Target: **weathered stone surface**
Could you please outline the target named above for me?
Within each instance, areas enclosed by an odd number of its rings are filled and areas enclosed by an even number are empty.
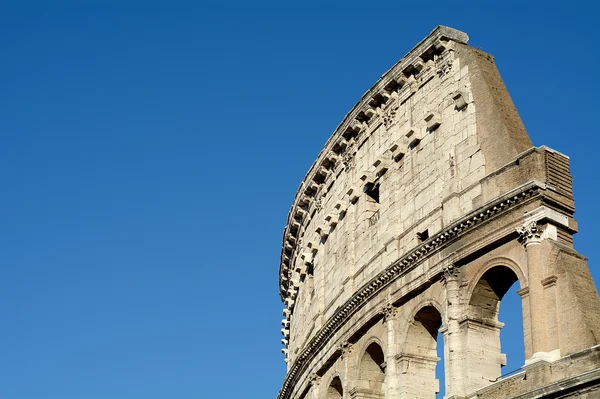
[[[285,304],[282,334],[288,371],[279,398],[434,398],[439,387],[435,375],[437,330],[443,333],[447,397],[555,397],[577,393],[591,398],[599,392],[600,301],[584,258],[574,250],[572,236],[577,230],[568,157],[546,147],[534,148],[490,55],[467,45],[468,35],[447,27],[438,27],[378,80],[340,124],[300,185],[284,232],[280,271],[280,294]],[[520,374],[499,381],[505,357],[500,351],[498,305],[511,284],[519,282],[522,301],[526,366]]]

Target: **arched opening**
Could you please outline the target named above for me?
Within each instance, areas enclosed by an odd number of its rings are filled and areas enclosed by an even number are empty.
[[[499,379],[502,375],[502,367],[506,365],[506,355],[501,352],[501,344],[500,333],[504,325],[499,319],[501,301],[519,279],[513,270],[505,266],[495,266],[484,273],[474,288],[469,303],[468,318],[462,322],[461,327],[465,331],[466,343],[466,351],[469,380],[466,386],[467,392],[471,392]],[[515,304],[515,298],[511,298],[512,305],[509,312],[503,313],[511,324],[515,324],[517,328],[522,326],[522,307]],[[523,335],[521,330],[518,347],[522,348]],[[510,330],[514,340],[514,326],[511,326]],[[513,288],[511,292],[511,297],[517,295]]]
[[[505,266],[497,266],[486,271],[480,279],[473,291],[469,305],[474,316],[484,319],[497,321],[500,304],[500,302],[509,289],[518,279],[515,273],[509,268]]]
[[[370,398],[384,398],[385,360],[382,348],[376,343],[371,343],[365,351],[361,359],[359,373],[359,382],[357,389]]]
[[[339,377],[335,377],[331,382],[327,390],[327,394],[326,399],[342,399],[343,397],[343,390],[341,381]]]
[[[404,396],[408,398],[435,399],[439,390],[439,382],[436,376],[436,367],[440,359],[437,355],[437,347],[438,331],[442,324],[442,317],[436,308],[432,306],[425,306],[416,313],[409,327],[405,348],[400,357],[402,382],[401,387]]]

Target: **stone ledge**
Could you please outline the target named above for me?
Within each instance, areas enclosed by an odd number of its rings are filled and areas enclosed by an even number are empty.
[[[600,346],[596,346],[561,358],[551,363],[543,361],[537,362],[526,367],[520,372],[498,381],[484,388],[469,394],[464,398],[454,397],[447,399],[475,399],[479,398],[496,399],[506,398],[508,394],[515,399],[553,398],[564,397],[571,392],[575,393],[586,387],[596,387],[600,390],[600,362],[598,358],[600,354]],[[529,390],[526,385],[529,381],[540,377],[542,375],[550,375],[557,379],[540,387]],[[581,372],[575,375],[569,375],[573,368],[578,366],[584,369],[582,365],[587,362],[599,366],[591,371]],[[510,387],[515,391],[507,392],[506,386]],[[560,374],[562,371],[562,379]]]

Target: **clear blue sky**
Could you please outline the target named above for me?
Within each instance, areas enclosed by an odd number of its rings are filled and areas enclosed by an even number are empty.
[[[600,281],[600,248],[594,241],[600,218],[597,208],[599,187],[598,12],[592,2],[569,2],[560,7],[552,2],[505,2],[496,6],[462,2],[319,2],[241,3],[97,1],[44,2],[26,1],[0,5],[0,136],[0,396],[4,399],[116,399],[275,398],[285,373],[280,341],[281,304],[278,295],[278,268],[281,235],[296,188],[330,134],[363,93],[389,68],[439,23],[464,30],[471,36],[471,44],[492,53],[535,145],[545,144],[571,156],[580,233],[576,238],[577,249],[588,257],[596,281]],[[510,323],[512,313],[504,311],[504,321]]]

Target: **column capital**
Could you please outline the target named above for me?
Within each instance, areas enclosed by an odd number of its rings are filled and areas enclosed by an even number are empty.
[[[449,265],[444,267],[440,277],[442,284],[446,285],[450,281],[454,281],[458,280],[460,273],[459,268],[453,265]]]
[[[541,243],[542,239],[542,233],[543,233],[542,229],[538,226],[536,221],[532,221],[532,222],[524,224],[524,225],[516,230],[519,235],[518,241],[525,247],[531,244],[537,243]]]
[[[341,343],[340,347],[341,353],[341,357],[344,358],[348,357],[352,352],[353,348],[353,343],[352,345],[349,341],[345,341]]]
[[[388,321],[397,319],[396,318],[398,313],[397,311],[397,307],[396,307],[391,304],[387,304],[383,309],[381,313],[383,314],[383,322],[385,323]]]

